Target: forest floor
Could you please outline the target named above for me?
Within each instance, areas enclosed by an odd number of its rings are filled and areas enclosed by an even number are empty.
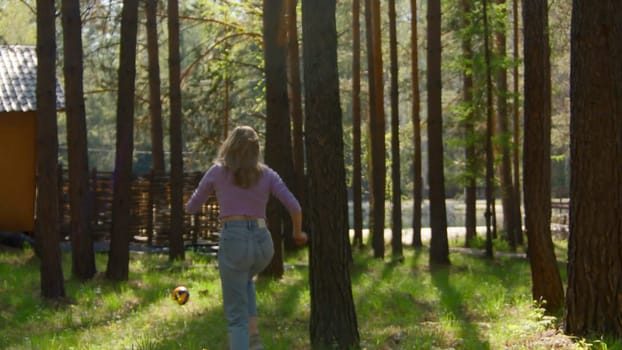
[[[523,350],[565,349],[622,350],[622,342],[597,339],[576,339],[562,334],[561,315],[548,316],[531,300],[529,264],[523,252],[507,253],[499,240],[495,240],[495,259],[483,259],[481,234],[474,248],[465,249],[459,230],[449,229],[450,241],[450,266],[438,267],[429,265],[429,240],[424,238],[424,249],[408,248],[408,235],[404,237],[404,261],[391,261],[389,243],[387,259],[374,259],[369,248],[353,250],[354,260],[350,275],[362,350],[495,350],[500,349]],[[31,250],[8,249],[0,247],[0,349],[15,350],[39,349],[52,350],[81,349],[87,350],[112,349],[153,350],[219,350],[228,348],[216,261],[211,255],[189,251],[184,262],[169,262],[166,254],[131,253],[130,279],[116,284],[106,280],[103,271],[90,281],[79,281],[70,277],[72,255],[63,252],[63,269],[66,273],[67,301],[60,303],[51,303],[40,298],[40,263]],[[286,271],[282,279],[261,278],[257,282],[259,321],[265,348],[271,350],[310,350],[309,330],[311,311],[308,250],[304,249],[294,254],[286,254]],[[190,301],[182,307],[171,300],[170,291],[179,284],[187,286],[191,294]],[[566,240],[555,240],[555,246],[563,281],[565,276]],[[97,254],[98,271],[106,270],[107,254]]]
[[[594,349],[600,349],[592,344],[582,345],[580,340],[577,345],[577,339],[567,335],[559,328],[551,328],[532,333],[516,344],[507,346],[506,349],[576,349],[584,347]],[[484,256],[485,252],[483,248],[472,247],[470,248],[464,247],[465,235],[465,227],[447,227],[447,233],[451,252],[466,254],[477,256]],[[555,223],[551,223],[551,230],[553,237],[559,240],[566,240],[568,232],[568,225]],[[495,257],[505,257],[521,259],[527,259],[526,253],[520,250],[515,252],[504,250],[494,249],[494,253]],[[409,228],[402,229],[402,240],[404,244],[411,244],[413,241],[413,230]],[[421,238],[423,242],[429,242],[431,237],[431,230],[428,226],[421,229]],[[388,244],[392,241],[393,232],[390,228],[384,231],[385,242]],[[477,236],[486,238],[486,226],[479,226],[476,228]],[[364,228],[363,235],[366,241],[369,237],[369,230]],[[558,261],[565,261],[565,256],[558,256]],[[349,232],[351,239],[354,235],[354,230],[350,230]],[[549,318],[553,323],[555,318]],[[607,348],[605,344],[603,350]],[[597,341],[597,345],[601,344]]]

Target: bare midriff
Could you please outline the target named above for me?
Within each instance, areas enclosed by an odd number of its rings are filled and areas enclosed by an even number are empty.
[[[221,220],[222,221],[224,222],[229,221],[251,220],[256,220],[260,218],[253,216],[237,215],[233,215],[235,216],[230,216],[222,217]]]

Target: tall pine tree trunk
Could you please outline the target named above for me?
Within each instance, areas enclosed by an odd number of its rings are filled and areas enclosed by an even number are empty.
[[[428,121],[427,125],[428,137],[429,185],[430,209],[431,241],[430,246],[430,264],[450,264],[447,231],[447,224],[445,198],[443,135],[442,101],[441,97],[442,91],[441,68],[441,7],[440,0],[431,0],[428,4],[428,48],[427,55],[428,69],[427,73],[428,103]]]
[[[288,35],[287,52],[287,63],[288,89],[289,105],[292,124],[292,145],[293,175],[293,192],[301,204],[303,213],[303,229],[308,230],[310,225],[307,214],[308,208],[306,194],[306,183],[304,153],[304,134],[303,130],[304,120],[302,108],[302,95],[298,36],[297,17],[297,0],[287,0],[287,31]],[[284,237],[286,248],[293,249],[297,247],[293,240],[293,235]]]
[[[511,248],[515,251],[517,243],[514,217],[513,199],[514,191],[512,179],[512,166],[510,153],[511,147],[511,136],[509,128],[509,120],[507,99],[508,93],[507,70],[504,64],[496,70],[497,104],[497,109],[498,127],[501,138],[501,167],[500,171],[501,189],[501,195],[503,210],[503,225],[506,236]],[[495,34],[498,57],[505,61],[506,57],[506,35],[507,11],[505,10],[506,0],[497,0],[499,10],[500,8],[502,21],[498,29]]]
[[[370,185],[371,191],[370,210],[373,216],[370,225],[375,258],[384,258],[384,228],[386,171],[385,156],[385,125],[383,79],[383,68],[381,43],[380,0],[365,0],[365,11],[367,43],[369,90],[369,128],[371,143],[371,181]]]
[[[470,20],[471,12],[471,0],[461,0],[462,11],[463,15],[465,32],[462,39],[463,60],[467,62],[469,69],[463,69],[463,102],[469,106],[469,111],[467,116],[465,116],[464,129],[466,143],[465,148],[465,158],[468,176],[467,176],[465,190],[465,204],[466,208],[465,217],[465,246],[469,247],[472,241],[476,236],[476,201],[477,189],[476,185],[477,163],[475,145],[475,125],[473,109],[474,109],[473,90],[474,86],[473,79],[473,53],[471,35],[471,31],[467,29],[472,25]]]
[[[279,173],[288,187],[292,188],[293,169],[291,133],[290,129],[289,106],[287,87],[287,73],[286,69],[287,55],[287,28],[285,19],[286,9],[285,0],[263,0],[263,30],[266,84],[266,104],[267,114],[266,129],[265,158],[266,164]],[[271,263],[264,273],[280,278],[283,274],[283,236],[292,235],[291,222],[285,210],[278,201],[271,199],[268,204],[267,213],[269,227],[275,248],[275,253]]]
[[[41,292],[43,297],[52,299],[64,297],[65,291],[59,244],[58,175],[58,155],[55,60],[56,55],[55,22],[55,13],[54,0],[37,0],[37,74],[36,93],[37,97],[36,130],[37,174],[36,178],[37,190],[35,235],[41,262],[40,268]]]
[[[485,180],[486,202],[485,216],[486,224],[486,255],[489,259],[493,257],[493,250],[492,239],[496,234],[494,186],[494,170],[493,135],[494,126],[493,115],[492,93],[493,95],[491,71],[492,67],[491,63],[489,37],[488,0],[483,0],[484,43],[486,78],[486,163]]]
[[[162,107],[161,98],[161,82],[160,77],[159,54],[157,23],[157,10],[158,0],[145,0],[146,31],[147,35],[148,68],[149,86],[149,106],[150,118],[152,169],[156,175],[165,173],[163,142]]]
[[[391,87],[391,170],[392,192],[392,255],[397,258],[402,257],[402,237],[401,188],[399,127],[399,86],[397,42],[397,32],[396,17],[395,0],[388,0],[389,11],[390,53]]]
[[[352,55],[352,82],[353,86],[352,99],[352,103],[353,133],[352,138],[353,148],[352,152],[353,162],[352,186],[353,202],[353,208],[354,246],[363,247],[363,240],[362,193],[362,165],[361,158],[362,154],[361,139],[361,62],[360,54],[361,52],[360,31],[360,0],[352,0],[352,34],[353,40]]]
[[[550,49],[548,35],[548,11],[546,3],[538,0],[525,0],[523,10],[525,43],[524,50],[525,66],[524,89],[524,111],[525,115],[524,128],[524,183],[526,226],[528,241],[528,249],[532,275],[532,293],[534,300],[546,300],[545,308],[552,313],[563,306],[564,294],[553,246],[550,224],[551,212],[551,161],[550,157],[551,147],[551,91],[550,68]]]
[[[230,47],[229,43],[225,43],[224,46],[225,50],[224,57],[225,64],[224,73],[224,83],[225,87],[224,96],[223,121],[223,139],[227,138],[229,134],[230,122],[230,87],[231,83],[230,62]]]
[[[170,135],[170,162],[171,220],[169,236],[169,256],[170,260],[185,259],[184,243],[183,239],[184,227],[183,217],[184,213],[183,204],[183,180],[182,127],[182,103],[180,79],[180,37],[178,0],[168,0],[169,68],[169,87],[170,109],[169,131]]]
[[[309,193],[313,234],[310,245],[310,282],[311,304],[310,335],[312,347],[316,349],[336,348],[343,349],[358,348],[360,339],[352,293],[349,267],[350,255],[347,213],[347,196],[344,157],[342,114],[340,106],[339,79],[337,68],[337,36],[335,18],[335,0],[303,0],[303,55],[305,83],[305,114],[307,118],[306,150],[311,187]]]
[[[108,279],[119,281],[128,279],[129,271],[129,238],[131,199],[129,195],[131,185],[133,146],[134,112],[134,104],[136,67],[135,63],[136,55],[137,25],[138,1],[124,0],[122,12],[120,58],[118,78],[117,114],[116,131],[116,148],[115,165],[113,177],[113,194],[111,240],[106,275]]]
[[[411,12],[411,72],[412,106],[413,142],[413,215],[412,222],[413,238],[412,245],[416,248],[422,247],[421,231],[422,223],[422,203],[423,199],[422,166],[421,132],[420,111],[420,101],[418,51],[418,17],[417,4],[416,0],[410,0]]]
[[[613,0],[593,1],[573,0],[571,43],[571,145],[570,232],[568,252],[568,283],[565,320],[566,332],[577,336],[600,335],[618,339],[622,337],[622,234],[622,185],[622,107],[620,103],[622,99],[622,41],[622,27],[620,21],[622,17],[622,2]]]
[[[513,202],[514,213],[513,217],[515,221],[514,225],[516,232],[516,238],[517,244],[522,245],[524,240],[523,239],[522,222],[521,195],[520,158],[520,107],[519,98],[520,94],[519,87],[519,47],[520,43],[519,38],[519,16],[518,11],[519,0],[513,0],[513,39],[514,43],[513,54],[514,64],[513,71],[514,83],[513,90],[514,92],[513,103],[513,186],[514,191]]]
[[[65,87],[67,126],[67,140],[68,148],[71,225],[72,261],[72,274],[79,279],[89,279],[96,273],[95,258],[92,234],[90,227],[89,206],[91,197],[89,183],[88,154],[85,107],[83,89],[83,57],[81,31],[80,4],[78,0],[62,0],[62,9]]]

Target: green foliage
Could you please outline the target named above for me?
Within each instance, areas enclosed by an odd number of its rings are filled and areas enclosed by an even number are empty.
[[[225,83],[229,83],[229,128],[241,123],[253,125],[261,131],[263,122],[261,117],[265,114],[263,71],[263,55],[261,45],[261,13],[256,5],[239,2],[233,3],[225,1],[193,1],[180,3],[182,99],[184,153],[193,155],[186,158],[185,170],[203,169],[214,154],[224,136],[225,94]],[[84,73],[90,166],[102,170],[113,170],[114,164],[118,60],[121,2],[92,4],[84,9],[83,21]],[[147,65],[146,30],[142,18],[138,34],[134,153],[135,172],[144,172],[150,169],[150,153],[151,149]],[[168,150],[168,44],[166,16],[158,16],[158,29],[164,136],[164,149]],[[62,117],[59,123],[61,160],[66,163],[66,150],[65,121]],[[158,13],[166,14],[166,3],[159,2]],[[164,155],[168,161],[168,152]],[[145,16],[141,9],[140,16]]]
[[[228,128],[241,123],[252,124],[262,133],[265,114],[262,39],[262,12],[261,2],[194,0],[180,4],[183,121],[185,167],[187,171],[203,169],[212,157],[224,135],[225,85],[229,81]],[[443,80],[446,183],[449,194],[460,193],[465,179],[482,176],[481,160],[468,167],[464,160],[464,145],[473,144],[481,149],[485,107],[482,14],[481,0],[472,1],[473,10],[467,16],[471,24],[465,28],[459,4],[454,1],[443,1]],[[118,53],[121,2],[94,2],[82,7],[86,105],[90,165],[101,170],[112,170],[114,163]],[[550,12],[553,101],[553,155],[568,156],[569,105],[568,101],[570,0],[557,0],[550,3]],[[402,188],[407,198],[412,194],[412,140],[409,133],[412,107],[410,60],[410,1],[398,0],[396,4],[398,16],[397,25],[400,100],[399,107],[401,140]],[[135,169],[149,169],[150,151],[146,39],[143,14],[141,10],[138,41],[135,140]],[[337,2],[336,22],[338,34],[338,56],[344,129],[351,133],[352,19],[351,2]],[[6,0],[0,3],[0,39],[10,43],[35,43],[34,1]],[[168,151],[168,43],[166,21],[166,1],[158,3],[158,24],[163,111],[164,149]],[[505,29],[508,34],[508,55],[501,56],[493,51],[492,64],[494,69],[501,67],[509,68],[517,64],[510,56],[513,44],[509,31],[511,7],[492,2],[489,14],[493,30]],[[424,179],[426,169],[425,46],[425,2],[418,2],[419,52],[420,79],[418,83],[422,94],[421,112],[423,140]],[[386,81],[385,110],[388,116],[390,111],[388,93],[389,57],[387,8],[382,6],[382,47]],[[361,69],[363,120],[368,104],[367,95],[365,19],[361,11]],[[463,104],[461,87],[462,71],[471,74],[475,82],[473,104]],[[60,159],[66,163],[66,138],[63,118],[59,121]],[[470,37],[475,55],[472,59],[465,59],[461,47],[461,38]],[[464,135],[463,124],[470,114],[477,125],[473,135]],[[59,73],[62,56],[61,29],[58,25]],[[299,14],[299,41],[302,46],[300,18]],[[351,148],[346,148],[346,155],[351,161]],[[364,133],[367,126],[363,121]]]
[[[29,0],[5,0],[0,2],[0,45],[10,44],[15,45],[36,45],[36,6],[35,1]]]

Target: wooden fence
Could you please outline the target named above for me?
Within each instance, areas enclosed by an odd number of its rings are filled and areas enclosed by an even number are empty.
[[[168,238],[170,231],[170,184],[168,175],[132,176],[131,191],[127,195],[131,205],[129,237],[131,241],[140,242],[154,246],[168,246]],[[109,240],[112,222],[113,172],[99,172],[92,170],[89,181],[90,189],[89,197],[90,227],[95,241]],[[188,244],[210,244],[217,243],[218,237],[219,222],[218,217],[219,209],[215,198],[211,198],[196,215],[184,214],[184,228],[183,239]],[[63,238],[68,239],[70,232],[69,183],[67,171],[59,170],[60,230]],[[199,183],[202,173],[196,172],[184,174],[183,185],[183,199],[185,203]]]

